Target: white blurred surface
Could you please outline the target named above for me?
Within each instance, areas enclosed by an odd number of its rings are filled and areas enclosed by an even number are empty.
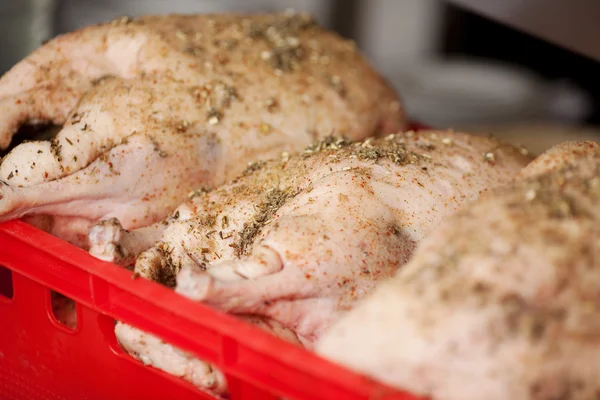
[[[380,70],[393,81],[395,77],[405,64],[432,57],[437,51],[438,37],[441,31],[441,22],[442,2],[438,0],[365,0],[360,3],[360,18],[357,29],[357,41],[359,45]]]
[[[544,118],[547,110],[547,88],[535,75],[512,66],[471,59],[437,60],[430,59],[422,61],[406,67],[399,73],[396,84],[403,96],[408,113],[414,118],[440,128],[451,128],[459,125],[488,124]]]
[[[283,10],[289,8],[311,12],[323,25],[329,21],[331,1],[327,0],[61,0],[60,14],[58,18],[58,29],[62,32],[71,31],[84,26],[110,20],[121,15],[137,16],[151,14],[186,13],[248,12]]]
[[[464,58],[455,58],[444,60],[427,59],[419,61],[399,69],[394,82],[404,100],[408,114],[414,119],[439,128],[451,128],[481,125],[516,123],[531,121],[544,121],[562,123],[580,123],[591,110],[591,99],[584,90],[568,82],[548,82],[540,78],[536,73],[517,66],[493,61]]]

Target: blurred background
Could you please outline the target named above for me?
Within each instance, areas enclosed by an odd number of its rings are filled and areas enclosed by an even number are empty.
[[[0,73],[4,72],[46,40],[58,34],[123,15],[137,16],[145,14],[179,12],[183,13],[272,11],[292,8],[311,12],[320,23],[355,41],[372,62],[398,89],[412,118],[435,127],[466,130],[482,134],[492,133],[525,145],[537,153],[562,140],[593,139],[600,141],[600,65],[600,46],[594,38],[600,37],[600,1],[596,0],[167,0],[0,0]]]

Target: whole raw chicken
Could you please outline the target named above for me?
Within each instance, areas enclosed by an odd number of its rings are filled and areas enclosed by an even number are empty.
[[[48,122],[65,125],[53,140],[23,143],[12,150],[0,164],[0,221],[35,214],[29,221],[83,247],[89,226],[98,220],[116,217],[128,228],[147,226],[165,217],[197,186],[213,187],[239,174],[251,160],[300,149],[333,132],[358,140],[379,132],[391,132],[404,127],[404,116],[396,94],[358,53],[352,43],[322,29],[306,14],[287,13],[256,15],[191,15],[151,16],[135,20],[124,18],[60,36],[38,49],[0,79],[0,149],[7,147],[20,124]]]
[[[521,179],[511,186],[487,194],[435,230],[419,247],[411,261],[392,279],[381,286],[323,336],[316,347],[321,354],[391,385],[439,400],[542,400],[561,399],[578,400],[597,398],[600,393],[600,304],[600,146],[592,142],[562,144],[542,155],[521,174]]]
[[[352,144],[340,138],[328,138],[295,155],[283,154],[280,159],[252,164],[239,179],[209,192],[199,191],[162,223],[129,233],[113,220],[98,224],[90,232],[91,252],[98,257],[119,260],[125,265],[135,261],[135,273],[170,286],[183,295],[237,315],[250,315],[273,321],[295,334],[300,342],[308,347],[345,311],[408,260],[416,244],[423,239],[436,224],[487,189],[509,182],[530,160],[516,149],[489,138],[472,137],[462,133],[433,132],[410,132]],[[188,356],[187,369],[160,355],[174,351],[170,345],[148,345],[148,335],[119,323],[116,333],[124,347],[161,369],[172,371],[184,368],[186,379],[198,381],[198,361]]]

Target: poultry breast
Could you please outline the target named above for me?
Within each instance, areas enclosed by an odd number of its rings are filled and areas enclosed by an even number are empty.
[[[419,247],[411,261],[323,335],[316,347],[318,352],[329,358],[394,386],[439,400],[517,400],[586,399],[597,398],[600,391],[600,352],[596,342],[600,333],[600,147],[592,141],[559,145],[541,156],[520,174],[521,178],[512,185],[487,194],[436,229]]]
[[[318,27],[308,15],[288,12],[262,15],[191,15],[151,16],[135,20],[124,18],[60,36],[38,49],[0,79],[0,149],[8,146],[17,128],[24,123],[52,122],[65,125],[53,140],[23,143],[15,147],[0,164],[0,221],[30,215],[51,217],[28,218],[34,224],[85,248],[88,227],[98,220],[116,217],[129,229],[150,225],[168,215],[194,187],[213,187],[239,174],[251,160],[302,149],[315,140],[334,133],[358,140],[380,132],[393,132],[405,126],[404,115],[397,96],[348,41]]]
[[[516,149],[489,138],[473,137],[459,133],[433,132],[409,132],[352,144],[341,138],[332,137],[311,146],[303,153],[292,155],[285,153],[278,159],[253,164],[237,179],[212,191],[197,191],[166,220],[138,231],[127,232],[114,220],[101,222],[90,230],[91,253],[100,258],[118,261],[125,265],[135,262],[135,274],[175,287],[177,292],[226,312],[259,317],[276,322],[296,335],[307,348],[346,310],[383,280],[392,276],[409,258],[416,244],[423,239],[436,224],[487,189],[509,182],[530,160]],[[117,333],[121,343],[159,368],[170,371],[175,369],[154,346],[148,346],[145,334],[119,323]],[[173,352],[166,344],[164,352]]]

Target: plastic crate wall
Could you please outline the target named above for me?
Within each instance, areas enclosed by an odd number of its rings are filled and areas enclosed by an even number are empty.
[[[390,389],[367,378],[353,373],[232,317],[191,301],[158,284],[142,279],[131,279],[131,272],[118,266],[95,259],[82,250],[20,221],[10,221],[0,225],[0,277],[0,399],[44,399],[52,400],[75,399],[212,399],[180,379],[144,365],[121,350],[114,335],[114,320],[123,321],[160,337],[164,340],[218,366],[226,374],[232,400],[253,399],[375,399],[416,400],[412,396]],[[54,318],[51,307],[50,289],[63,294],[77,302],[77,326],[74,331],[62,325]]]

